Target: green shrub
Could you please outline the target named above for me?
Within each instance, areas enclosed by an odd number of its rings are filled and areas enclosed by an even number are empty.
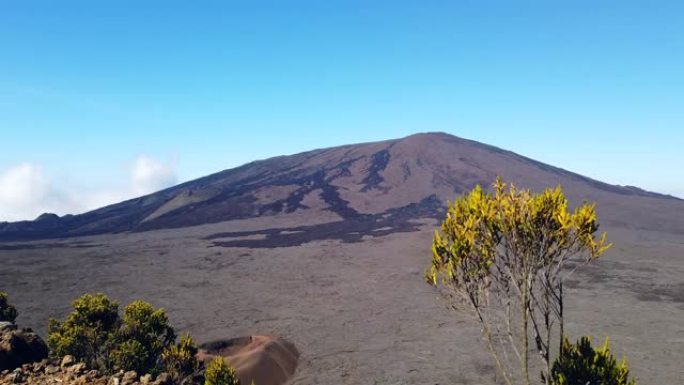
[[[197,351],[189,338],[182,340],[178,346],[174,345],[176,336],[163,309],[156,309],[146,302],[135,301],[125,307],[122,318],[118,314],[118,304],[102,294],[92,295],[86,294],[73,302],[74,311],[61,322],[51,318],[48,330],[48,343],[53,357],[60,358],[66,355],[73,355],[77,361],[84,362],[91,368],[96,368],[108,373],[133,370],[140,374],[147,373],[156,374],[165,371],[182,375],[197,365],[194,355]],[[164,354],[175,348],[174,354]]]
[[[162,354],[164,350],[173,344],[175,340],[175,332],[169,324],[168,317],[163,309],[155,309],[148,303],[141,301],[135,301],[125,307],[121,325],[115,336],[115,347],[113,351],[115,366],[126,371],[133,370],[139,373],[158,373],[163,370]]]
[[[129,340],[124,340],[118,343],[114,343],[110,358],[112,368],[127,371],[133,370],[139,373],[146,373],[154,371],[155,367],[150,367],[147,361],[151,358],[153,358],[141,343],[133,338]]]
[[[629,379],[629,371],[626,360],[618,362],[611,353],[608,338],[600,349],[593,349],[589,337],[583,337],[575,344],[571,344],[567,338],[564,339],[559,357],[554,362],[551,373],[551,383],[555,385],[636,385],[636,379]]]
[[[0,291],[0,321],[4,321],[13,322],[15,321],[18,314],[15,307],[8,303],[8,297],[7,293]]]
[[[208,365],[205,372],[205,385],[239,385],[239,381],[235,373],[235,370],[227,364],[222,357],[215,357]]]
[[[93,368],[110,369],[111,365],[110,353],[112,341],[120,322],[118,314],[118,304],[102,294],[91,295],[87,294],[75,300],[72,304],[74,311],[62,322],[55,319],[50,319],[48,330],[48,345],[53,356],[60,358],[66,355],[72,355],[77,360],[85,363]]]
[[[198,350],[195,344],[188,334],[181,336],[179,343],[168,347],[162,354],[162,358],[166,372],[170,374],[173,380],[177,382],[181,382],[181,380],[197,371],[199,364],[195,356]]]

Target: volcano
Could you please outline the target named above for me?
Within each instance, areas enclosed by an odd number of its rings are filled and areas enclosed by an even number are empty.
[[[258,217],[281,216],[295,213],[337,224],[321,231],[331,233],[366,232],[381,229],[406,230],[409,219],[442,216],[446,202],[477,185],[489,186],[498,175],[517,185],[535,190],[561,185],[572,202],[592,201],[598,203],[600,217],[604,221],[628,227],[684,233],[684,219],[671,213],[684,211],[684,201],[668,196],[629,187],[610,185],[488,145],[442,133],[426,133],[395,140],[340,146],[252,162],[236,168],[223,171],[151,194],[78,215],[57,216],[45,213],[35,220],[0,224],[0,240],[24,240],[176,228]],[[310,237],[326,236],[308,231]]]

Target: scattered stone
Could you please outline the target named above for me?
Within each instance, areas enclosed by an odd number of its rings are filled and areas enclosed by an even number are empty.
[[[171,383],[171,377],[168,373],[164,372],[161,372],[157,377],[155,382],[158,382],[159,384],[160,385],[167,385]]]
[[[12,385],[16,384],[31,385],[108,385],[109,377],[96,370],[91,370],[87,371],[85,363],[76,362],[68,367],[60,368],[62,360],[53,361],[43,360],[42,361],[20,366],[16,368],[12,371],[4,370],[0,372],[0,385]],[[119,380],[116,385],[122,385]],[[140,385],[137,382],[130,385]]]
[[[14,372],[8,376],[8,379],[10,383],[20,383],[24,382],[25,378],[25,377],[21,371],[18,372],[16,371]]]
[[[44,371],[46,364],[44,361],[40,361],[42,362],[37,362],[33,363],[32,370],[34,372],[40,372]]]
[[[48,375],[56,373],[59,371],[59,368],[53,365],[48,365],[45,369],[45,374],[49,374]]]
[[[100,373],[96,370],[89,370],[85,375],[88,379],[92,379],[96,378],[100,376]]]
[[[138,377],[138,374],[134,371],[129,371],[125,373],[124,374],[122,380],[122,384],[125,385],[134,383]]]
[[[76,362],[75,358],[71,355],[65,355],[62,360],[60,366],[63,368],[70,366]]]
[[[81,362],[82,363],[77,363],[67,368],[67,372],[72,373],[77,373],[77,374],[82,372],[85,371],[86,367],[86,364]]]
[[[152,376],[150,374],[146,374],[140,377],[140,382],[142,385],[146,385],[150,384],[152,380]]]

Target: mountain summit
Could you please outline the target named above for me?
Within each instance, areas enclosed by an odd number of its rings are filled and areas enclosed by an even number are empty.
[[[446,202],[477,185],[490,185],[497,175],[520,186],[536,190],[560,184],[575,204],[584,200],[599,202],[601,220],[627,226],[684,233],[684,222],[672,210],[684,211],[684,202],[675,198],[634,188],[610,185],[491,146],[442,133],[423,133],[400,139],[335,147],[257,161],[181,184],[152,194],[112,205],[83,214],[62,216],[43,215],[34,221],[0,223],[0,240],[15,240],[62,237],[183,227],[264,216],[285,215],[297,212],[305,215],[329,217],[330,222],[351,222],[363,227],[362,223],[381,221],[403,223],[416,217],[434,217],[442,214]]]

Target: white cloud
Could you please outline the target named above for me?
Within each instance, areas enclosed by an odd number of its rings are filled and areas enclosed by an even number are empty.
[[[165,164],[151,157],[144,155],[140,155],[134,162],[131,172],[132,191],[139,195],[145,195],[175,184],[177,180],[173,166],[170,164]]]
[[[0,221],[13,221],[33,219],[45,212],[56,213],[60,215],[80,213],[139,196],[151,193],[173,185],[178,181],[173,163],[165,163],[146,155],[141,155],[130,164],[129,175],[129,180],[117,187],[102,188],[89,191],[85,188],[72,188],[68,191],[62,191],[63,186],[58,186],[47,176],[39,165],[28,163],[23,163],[0,172]],[[82,181],[82,186],[87,186],[87,181]]]
[[[0,176],[0,202],[11,202],[23,207],[31,205],[45,196],[48,188],[48,182],[40,168],[30,163],[23,163],[8,170]]]
[[[0,175],[0,218],[6,220],[16,220],[23,219],[37,215],[40,208],[49,197],[49,182],[43,173],[41,168],[29,163],[24,163],[9,169]]]

